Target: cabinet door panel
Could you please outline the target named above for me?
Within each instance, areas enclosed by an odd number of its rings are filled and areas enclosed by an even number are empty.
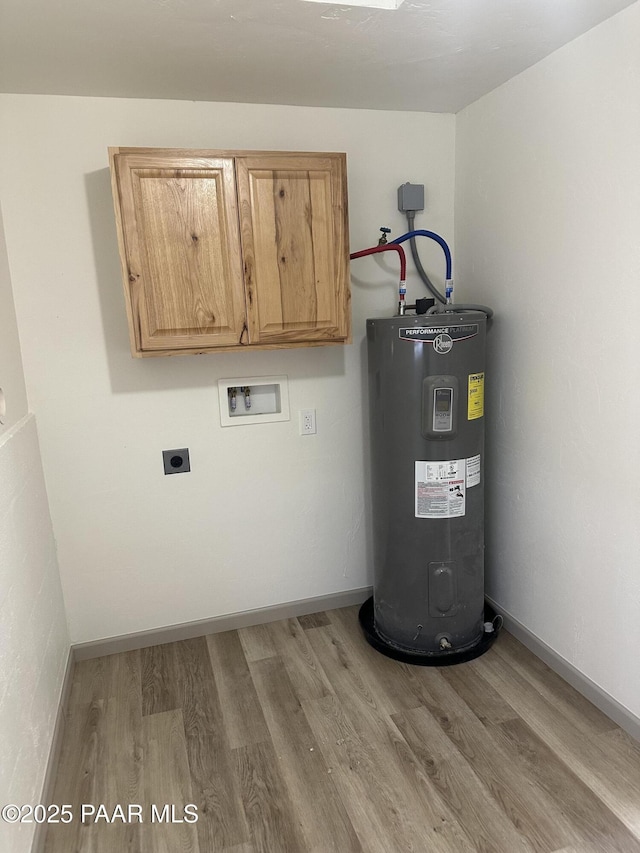
[[[250,341],[256,343],[303,341],[343,340],[349,337],[349,319],[347,282],[344,174],[344,159],[339,155],[335,157],[304,156],[273,158],[240,158],[236,161]]]
[[[128,265],[127,274],[131,289],[137,349],[143,351],[232,345],[240,343],[245,329],[245,313],[233,159],[198,159],[193,162],[164,160],[126,155],[115,155],[121,205],[122,227]]]

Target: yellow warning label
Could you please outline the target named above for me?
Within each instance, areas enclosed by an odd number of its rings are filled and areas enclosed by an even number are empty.
[[[468,380],[468,420],[473,420],[483,417],[484,413],[484,372],[469,375]]]

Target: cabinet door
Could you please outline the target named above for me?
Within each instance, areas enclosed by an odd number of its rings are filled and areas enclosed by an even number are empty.
[[[240,220],[250,342],[254,344],[337,341],[350,339],[345,155],[262,155],[236,158]]]
[[[128,308],[134,354],[163,350],[200,349],[246,343],[246,319],[233,158],[196,156],[174,152],[112,153],[114,188],[125,279],[128,284]]]

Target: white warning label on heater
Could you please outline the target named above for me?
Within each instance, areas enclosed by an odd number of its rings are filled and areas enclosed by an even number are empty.
[[[466,459],[466,486],[469,488],[480,484],[481,478],[481,457],[479,453],[478,455]]]
[[[466,459],[435,462],[415,461],[415,517],[420,518],[449,518],[465,516]]]

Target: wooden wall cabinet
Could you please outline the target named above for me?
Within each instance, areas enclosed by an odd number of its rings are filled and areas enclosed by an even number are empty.
[[[120,251],[133,355],[138,357],[231,350],[325,345],[350,342],[349,262],[345,154],[330,153],[301,153],[130,148],[109,148],[109,154]]]

